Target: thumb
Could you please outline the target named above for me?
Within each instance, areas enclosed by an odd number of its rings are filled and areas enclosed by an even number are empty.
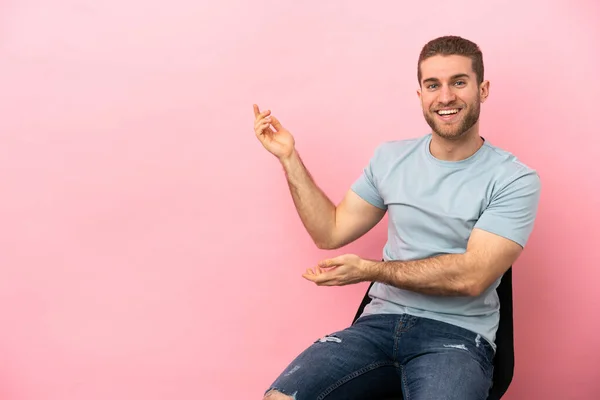
[[[254,112],[254,116],[257,117],[260,113],[259,108],[257,104],[253,104]]]
[[[345,264],[346,257],[344,256],[339,256],[337,257],[323,260],[319,262],[318,266],[322,268],[329,268],[342,265]]]

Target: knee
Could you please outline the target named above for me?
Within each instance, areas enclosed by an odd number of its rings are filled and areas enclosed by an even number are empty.
[[[267,392],[263,399],[264,400],[294,400],[294,397],[289,396],[275,390],[270,390],[272,391]]]

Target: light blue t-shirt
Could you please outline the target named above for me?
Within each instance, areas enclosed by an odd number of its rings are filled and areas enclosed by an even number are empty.
[[[383,260],[417,260],[445,254],[465,253],[468,240],[474,227],[508,238],[524,247],[533,229],[540,195],[540,180],[536,171],[521,163],[515,156],[484,141],[483,145],[472,157],[456,162],[439,160],[432,155],[429,148],[432,134],[420,138],[386,142],[379,146],[362,174],[352,186],[352,190],[369,203],[388,212],[388,239],[383,251]],[[401,289],[381,283],[375,283],[369,293],[372,300],[365,308],[363,315],[382,313],[407,314],[439,320],[471,330],[488,340],[493,346],[499,321],[499,301],[496,291],[500,278],[478,297],[433,296]]]

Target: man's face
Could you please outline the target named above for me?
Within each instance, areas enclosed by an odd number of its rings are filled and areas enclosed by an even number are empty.
[[[472,68],[472,62],[470,58],[458,55],[445,56],[437,55],[423,61],[420,66],[422,75],[421,86],[417,93],[421,101],[424,116],[431,129],[440,136],[447,139],[459,139],[478,122],[480,111],[480,104],[487,98],[489,90],[489,82],[485,81],[480,85],[477,84],[477,78]]]

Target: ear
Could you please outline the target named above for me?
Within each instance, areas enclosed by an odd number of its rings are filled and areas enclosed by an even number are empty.
[[[420,87],[416,92],[419,99],[421,99],[421,95],[422,93]]]
[[[481,103],[485,102],[488,96],[489,96],[489,92],[490,82],[486,80],[487,81],[483,81],[480,85],[480,95]]]

